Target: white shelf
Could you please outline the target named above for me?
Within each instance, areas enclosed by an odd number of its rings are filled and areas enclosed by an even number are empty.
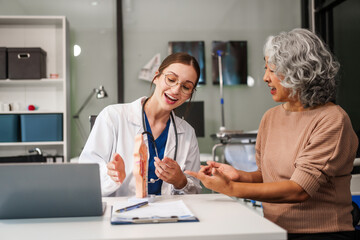
[[[65,143],[62,141],[45,141],[41,142],[2,142],[1,141],[0,146],[49,146],[53,145],[54,146],[62,145]]]
[[[59,78],[29,79],[0,79],[0,102],[3,104],[15,104],[12,106],[19,106],[17,111],[4,111],[0,112],[0,116],[8,114],[62,114],[63,118],[62,135],[64,141],[24,142],[4,142],[0,143],[0,156],[9,156],[26,154],[29,147],[38,147],[54,155],[60,155],[64,156],[65,161],[69,161],[69,141],[70,105],[69,100],[70,93],[68,51],[68,28],[65,16],[0,16],[0,47],[14,48],[41,47],[46,53],[46,76],[50,78],[50,74],[58,74]],[[32,111],[27,110],[27,105],[34,105],[38,107],[38,110]]]
[[[0,115],[17,114],[61,114],[64,112],[62,111],[39,111],[35,110],[33,111],[29,111],[23,110],[25,111],[6,111],[0,112]]]
[[[62,79],[27,79],[16,80],[6,79],[4,80],[0,80],[0,86],[3,85],[18,85],[22,86],[27,85],[45,85],[43,86],[50,84],[62,84],[64,80]]]
[[[62,16],[0,16],[0,18],[1,24],[18,25],[53,25],[53,24],[62,26],[64,17]]]

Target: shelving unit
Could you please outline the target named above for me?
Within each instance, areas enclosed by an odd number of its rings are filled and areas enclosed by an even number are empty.
[[[69,122],[69,111],[70,107],[69,98],[70,94],[68,49],[68,26],[65,16],[0,16],[0,47],[40,47],[47,53],[46,60],[46,74],[47,78],[38,80],[30,79],[12,80],[10,79],[0,80],[0,102],[8,104],[15,103],[21,108],[15,111],[2,111],[0,114],[62,114],[63,118],[63,141],[26,142],[0,142],[0,156],[6,156],[27,155],[29,150],[36,147],[40,148],[44,154],[59,156],[63,156],[65,161],[69,161]],[[34,111],[28,111],[27,106],[31,104],[39,108]],[[49,78],[50,74],[58,74],[59,78],[54,79]]]

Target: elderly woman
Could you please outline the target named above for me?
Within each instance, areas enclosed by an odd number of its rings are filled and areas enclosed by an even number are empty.
[[[353,167],[358,141],[348,116],[342,108],[334,103],[336,90],[335,77],[339,68],[339,63],[335,61],[332,55],[323,42],[313,33],[304,29],[295,29],[268,38],[264,48],[265,62],[265,74],[263,80],[269,87],[273,100],[282,103],[266,112],[261,120],[256,145],[256,158],[258,170],[253,172],[244,172],[225,164],[210,162],[197,173],[188,171],[187,173],[201,180],[206,187],[230,196],[253,199],[263,202],[264,216],[268,219],[287,230],[289,239],[354,239],[354,228],[352,224],[352,203],[350,189],[351,172]]]

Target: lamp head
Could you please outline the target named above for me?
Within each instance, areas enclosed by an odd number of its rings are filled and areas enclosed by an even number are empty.
[[[94,88],[90,93],[90,94],[80,108],[74,116],[73,114],[73,118],[76,119],[78,119],[80,113],[88,103],[93,95],[96,94],[96,98],[98,99],[102,99],[108,97],[108,95],[103,86],[102,85],[98,88]]]
[[[96,94],[96,98],[99,99],[105,98],[109,96],[108,95],[103,86],[102,85],[97,89],[95,89]]]

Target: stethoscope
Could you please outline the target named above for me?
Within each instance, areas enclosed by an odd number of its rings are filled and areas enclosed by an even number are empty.
[[[158,157],[158,153],[156,143],[152,133],[148,132],[146,127],[145,120],[145,113],[144,108],[146,103],[149,99],[148,97],[144,102],[142,106],[142,123],[144,131],[143,133],[142,131],[142,135],[147,134],[153,144],[155,151],[156,157]],[[174,129],[175,135],[175,151],[174,155],[173,160],[176,161],[177,154],[178,140],[178,136],[175,122],[174,117],[172,111],[170,114]],[[151,178],[149,182],[147,183],[154,183],[159,180],[159,178],[155,179]]]

